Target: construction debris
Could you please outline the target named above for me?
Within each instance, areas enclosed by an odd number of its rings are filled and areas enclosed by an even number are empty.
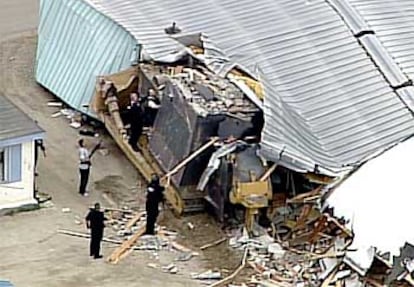
[[[217,279],[221,279],[222,277],[221,273],[218,271],[209,270],[202,273],[196,274],[192,274],[191,277],[192,279],[205,280]]]
[[[387,274],[392,266],[386,266],[387,272],[376,272],[373,267],[366,274],[362,275],[358,272],[358,268],[349,260],[348,253],[355,251],[349,249],[353,239],[353,233],[346,226],[344,221],[333,217],[329,212],[322,212],[320,206],[321,188],[311,192],[299,195],[289,200],[284,208],[279,208],[272,219],[274,230],[269,230],[256,226],[256,232],[259,236],[250,236],[245,229],[237,231],[236,235],[229,239],[229,244],[232,248],[245,250],[245,266],[241,264],[241,269],[247,266],[254,270],[255,275],[248,279],[244,279],[246,286],[262,286],[271,287],[278,286],[289,287],[298,286],[302,287],[315,286],[383,286]],[[409,281],[410,260],[405,259],[407,267],[400,267],[387,280],[394,280],[400,278]],[[224,286],[234,280],[236,276],[231,276],[225,281],[215,283],[209,286]],[[377,261],[369,265],[379,264],[384,268],[385,263],[378,257]],[[405,250],[410,250],[408,244]],[[403,259],[394,259],[399,262]]]
[[[227,240],[227,238],[223,237],[225,238],[221,238],[211,243],[206,244],[200,247],[201,250],[204,250],[211,247],[218,245]]]
[[[63,103],[61,102],[49,102],[48,101],[47,106],[52,107],[62,107],[63,105]]]

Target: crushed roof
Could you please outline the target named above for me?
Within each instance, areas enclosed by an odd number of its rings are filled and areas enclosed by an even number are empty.
[[[270,160],[279,161],[297,170],[311,171],[317,169],[324,173],[335,173],[360,162],[373,153],[404,139],[414,133],[414,124],[412,112],[414,89],[406,87],[402,95],[397,88],[406,84],[407,75],[412,77],[411,56],[405,56],[413,51],[409,46],[414,44],[404,37],[396,35],[401,31],[414,35],[414,27],[408,24],[413,16],[403,12],[403,8],[414,6],[408,1],[376,1],[372,5],[370,0],[224,0],[198,1],[182,0],[158,1],[154,0],[84,0],[127,30],[142,45],[146,54],[156,61],[173,62],[182,55],[184,47],[165,33],[164,29],[174,21],[184,34],[202,33],[207,35],[213,50],[224,56],[221,60],[224,64],[209,66],[218,73],[228,72],[229,63],[235,63],[260,79],[264,86],[266,95],[264,103],[265,121],[261,146],[263,154]],[[372,27],[375,32],[357,39],[357,33]]]

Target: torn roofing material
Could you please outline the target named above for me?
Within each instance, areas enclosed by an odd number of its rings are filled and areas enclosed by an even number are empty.
[[[164,32],[175,21],[183,34],[203,33],[208,36],[205,47],[205,56],[220,57],[220,61],[205,60],[217,73],[226,73],[234,64],[259,77],[261,71],[261,80],[265,87],[265,123],[262,140],[263,154],[269,159],[298,170],[311,171],[317,169],[324,174],[335,174],[348,166],[356,164],[373,152],[388,146],[414,133],[413,115],[390,86],[390,80],[385,78],[386,74],[372,60],[370,53],[358,40],[344,18],[328,1],[318,0],[307,1],[303,0],[256,0],[196,1],[182,0],[160,1],[152,0],[85,0],[99,11],[126,29],[143,47],[144,54],[155,61],[172,62],[180,58],[185,52],[185,47]],[[365,26],[362,19],[358,18],[352,29]]]
[[[9,140],[14,140],[19,138],[28,137],[43,137],[44,131],[31,119],[23,112],[15,106],[12,102],[7,99],[4,95],[0,94],[0,146]]]

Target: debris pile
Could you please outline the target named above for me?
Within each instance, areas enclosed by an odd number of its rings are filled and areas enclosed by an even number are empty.
[[[303,287],[310,286],[382,286],[386,276],[386,271],[376,272],[373,266],[367,274],[361,275],[357,267],[347,259],[347,253],[352,242],[353,236],[352,232],[345,227],[345,222],[334,217],[328,212],[321,212],[320,205],[321,194],[318,190],[299,196],[287,201],[286,206],[277,208],[273,215],[272,228],[266,230],[257,226],[255,232],[257,236],[250,236],[245,229],[229,239],[229,246],[238,249],[244,249],[247,253],[246,266],[251,267],[255,274],[244,282],[248,285],[231,285],[236,286],[284,287],[297,286]],[[376,257],[376,268],[385,264],[380,257]]]
[[[130,242],[129,246],[123,249],[132,250],[138,250],[150,252],[151,257],[157,260],[159,259],[158,251],[175,252],[175,257],[174,261],[178,262],[190,260],[193,256],[199,255],[186,247],[181,245],[176,242],[177,236],[177,232],[168,230],[165,227],[157,226],[156,231],[156,235],[143,235],[145,230],[146,216],[146,212],[136,212],[126,209],[106,210],[106,215],[109,221],[109,225],[112,227],[113,235],[108,237],[111,240],[118,242]],[[174,274],[178,273],[178,267],[172,263],[167,266],[159,266],[156,264],[152,264],[148,267],[156,268],[160,267],[162,271]],[[109,257],[109,261],[114,263],[118,262],[125,252],[120,246],[120,253],[115,252]]]
[[[81,135],[94,137],[98,137],[99,133],[89,129],[81,129],[81,127],[83,127],[86,120],[85,116],[83,116],[81,112],[77,111],[74,110],[66,106],[61,102],[49,102],[48,101],[47,106],[53,108],[58,108],[58,111],[54,112],[51,116],[52,118],[65,117],[69,122],[69,126],[75,129],[79,129],[79,134]]]

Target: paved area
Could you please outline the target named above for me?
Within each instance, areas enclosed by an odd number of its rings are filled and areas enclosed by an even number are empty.
[[[136,171],[129,163],[109,137],[104,136],[104,145],[109,151],[109,155],[105,156],[97,153],[93,161],[92,173],[89,188],[91,196],[87,198],[80,197],[77,193],[77,182],[78,178],[76,142],[79,136],[78,131],[69,127],[67,119],[50,117],[57,109],[46,106],[48,101],[54,100],[53,96],[36,84],[33,75],[33,67],[36,43],[35,29],[37,24],[38,4],[36,0],[0,0],[0,91],[37,121],[47,133],[46,142],[47,158],[40,157],[38,184],[40,191],[52,194],[54,207],[0,217],[0,279],[12,280],[16,287],[49,287],[53,286],[66,287],[92,287],[165,286],[167,281],[169,286],[198,286],[187,274],[171,275],[147,267],[147,263],[155,261],[146,252],[136,252],[116,265],[109,264],[102,260],[91,260],[88,255],[88,240],[56,234],[58,227],[86,232],[83,224],[79,225],[75,221],[84,217],[88,207],[96,201],[100,201],[105,205],[111,204],[101,195],[105,192],[110,192],[114,201],[124,200],[121,204],[139,204],[143,201],[141,188],[136,188],[139,177]],[[110,255],[115,246],[103,244],[103,255]],[[62,212],[62,208],[71,208],[69,213]],[[194,267],[199,263],[192,260],[189,264]],[[167,255],[164,260],[170,260]]]

